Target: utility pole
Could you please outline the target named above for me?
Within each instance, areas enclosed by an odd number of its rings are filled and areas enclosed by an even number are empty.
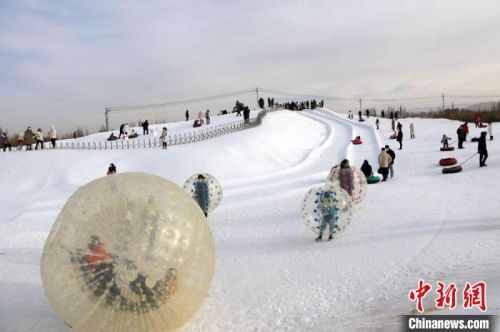
[[[445,109],[445,96],[443,92],[442,97],[442,106],[444,112]]]
[[[110,111],[111,113],[111,109],[108,107],[106,107],[105,110],[105,121],[106,131],[109,131],[109,117],[108,115]]]
[[[363,109],[362,106],[362,99],[359,99],[360,107],[360,108],[361,113]]]
[[[259,100],[258,87],[255,88],[257,100],[257,108],[259,108]]]

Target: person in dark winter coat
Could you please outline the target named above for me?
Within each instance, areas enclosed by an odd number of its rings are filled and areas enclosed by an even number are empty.
[[[379,119],[377,118],[375,123],[376,125],[376,129],[379,130]]]
[[[26,150],[32,150],[33,138],[34,135],[32,130],[31,127],[28,127],[24,133],[23,137],[24,139],[24,143],[26,146]]]
[[[186,109],[185,116],[186,121],[189,121],[189,110],[187,110]]]
[[[390,149],[389,145],[386,145],[385,148],[386,153],[391,157],[391,161],[389,163],[388,170],[389,168],[390,178],[392,178],[394,177],[394,171],[393,167],[396,156],[394,151],[391,149]]]
[[[112,162],[108,168],[107,175],[112,175],[117,173],[117,171],[116,167]]]
[[[463,127],[463,133],[464,141],[467,141],[467,136],[469,133],[469,131],[468,122],[465,122],[462,127]]]
[[[397,122],[397,126],[396,127],[398,131],[401,131],[402,129],[402,124],[399,122]]]
[[[402,149],[403,133],[402,129],[401,131],[400,129],[397,134],[397,140],[400,146],[399,149],[400,150]]]
[[[381,117],[384,118],[385,118],[385,113],[383,109],[381,112]]]
[[[361,167],[361,170],[365,176],[365,177],[369,177],[372,176],[373,173],[372,168],[368,161],[366,160],[365,159]]]
[[[119,128],[119,134],[118,138],[121,138],[122,135],[125,135],[125,130],[124,132],[125,124],[121,124]]]
[[[146,120],[142,123],[143,131],[143,135],[145,135],[149,134],[149,124],[148,120]]]
[[[4,132],[0,137],[0,145],[1,145],[4,152],[5,152],[8,147],[9,151],[12,151],[11,144],[7,135],[8,134]]]
[[[486,131],[482,131],[478,143],[478,148],[480,167],[488,166],[485,163],[488,157],[488,153],[486,143],[486,136],[487,132]]]
[[[370,110],[368,109],[366,109],[365,113],[367,118],[371,117],[370,116]]]
[[[250,119],[250,109],[246,106],[245,105],[243,112],[244,121],[247,125],[249,123]]]
[[[358,111],[359,121],[362,121],[362,111],[360,110]]]
[[[461,125],[457,130],[458,148],[459,149],[463,149],[464,136],[463,125]]]
[[[210,112],[208,108],[205,113],[205,120],[207,125],[211,124],[210,123]]]
[[[259,108],[264,109],[265,105],[265,102],[263,98],[259,98],[258,102],[259,106]]]
[[[204,175],[200,174],[199,176],[198,174],[197,180],[195,184],[195,199],[198,204],[202,210],[206,217],[208,217],[208,211],[210,203],[209,191],[208,184]]]
[[[322,194],[320,201],[318,205],[318,209],[321,213],[321,221],[320,225],[319,234],[315,241],[321,241],[322,239],[323,233],[325,229],[327,224],[329,225],[329,236],[328,240],[331,240],[336,232],[337,227],[336,223],[338,219],[337,214],[337,210],[331,196],[330,192],[326,191]]]

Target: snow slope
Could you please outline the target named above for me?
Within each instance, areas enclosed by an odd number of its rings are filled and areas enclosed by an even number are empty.
[[[489,142],[490,159],[486,168],[478,168],[477,156],[466,164],[462,173],[443,176],[437,163],[440,158],[454,156],[463,161],[476,151],[476,143],[465,143],[465,149],[447,153],[439,152],[439,141],[443,132],[452,137],[459,123],[446,120],[405,119],[401,121],[405,132],[404,149],[396,152],[395,178],[387,182],[369,186],[365,201],[354,211],[353,221],[347,230],[332,242],[317,243],[299,216],[302,200],[309,187],[322,183],[331,167],[347,157],[358,167],[365,158],[377,169],[377,155],[382,145],[389,144],[395,149],[396,142],[388,139],[391,133],[389,120],[381,118],[381,131],[374,130],[374,117],[363,123],[347,120],[345,115],[322,109],[298,112],[279,111],[267,114],[262,126],[194,144],[170,147],[165,151],[152,149],[107,151],[43,151],[1,154],[0,197],[0,295],[0,331],[65,331],[69,330],[53,311],[44,296],[39,275],[39,261],[43,244],[53,222],[68,196],[80,186],[104,174],[109,163],[114,161],[119,172],[140,171],[160,175],[181,185],[188,176],[199,171],[211,173],[219,179],[224,189],[224,198],[220,207],[209,216],[217,251],[216,272],[210,293],[197,314],[180,330],[187,331],[308,331],[397,330],[398,315],[411,313],[415,305],[407,300],[408,290],[416,288],[419,278],[434,284],[436,280],[460,283],[486,280],[490,294],[500,294],[500,235],[499,148],[498,141]],[[500,313],[500,301],[490,296],[489,314]],[[415,122],[416,139],[409,140],[409,122]],[[365,143],[355,146],[349,142],[359,134]],[[478,135],[479,129],[471,128],[471,137]],[[88,140],[103,139],[90,136]]]

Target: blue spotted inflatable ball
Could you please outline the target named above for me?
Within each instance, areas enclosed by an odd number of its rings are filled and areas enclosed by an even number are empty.
[[[208,199],[203,199],[204,205],[201,207],[204,212],[211,212],[218,207],[222,200],[223,195],[223,191],[221,186],[215,177],[207,173],[197,173],[194,174],[186,180],[183,186],[188,195],[192,197],[195,201],[199,201],[196,196],[197,192],[196,193],[197,184],[200,180],[198,179],[200,175],[205,178],[201,180],[207,183],[208,189]]]
[[[352,201],[350,195],[343,189],[339,186],[331,183],[326,185],[311,188],[304,197],[302,208],[302,217],[309,229],[318,235],[319,233],[321,222],[323,221],[325,210],[320,204],[325,196],[325,192],[328,192],[333,206],[335,234],[344,230],[350,224],[352,217]],[[329,232],[328,224],[325,229],[325,233]]]

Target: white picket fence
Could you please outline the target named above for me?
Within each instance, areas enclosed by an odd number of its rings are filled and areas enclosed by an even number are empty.
[[[244,120],[202,128],[198,128],[188,133],[171,135],[167,137],[167,145],[170,146],[186,144],[198,142],[228,134],[250,128],[258,126],[262,123],[262,120],[269,111],[265,109],[260,111],[257,117],[246,122]],[[133,139],[123,140],[92,142],[67,142],[69,141],[55,143],[58,150],[110,150],[131,149],[154,148],[162,147],[161,141],[155,137],[138,137]],[[46,150],[50,150],[50,142],[45,142]],[[18,150],[13,148],[12,151]]]

